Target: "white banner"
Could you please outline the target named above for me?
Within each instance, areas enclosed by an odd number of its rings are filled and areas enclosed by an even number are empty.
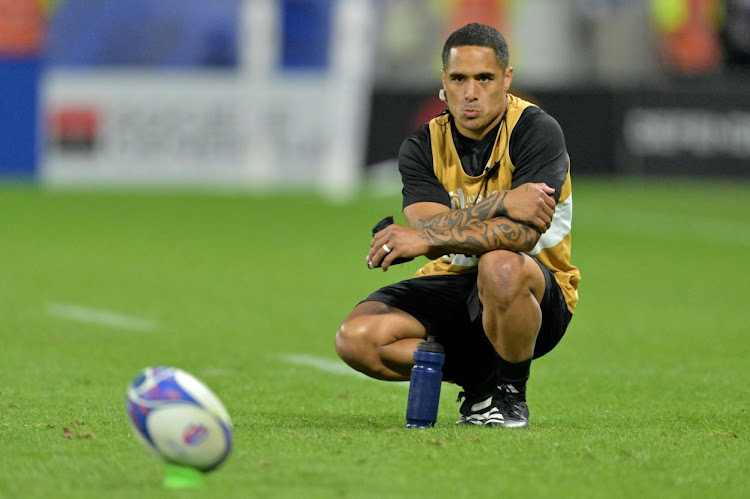
[[[45,115],[47,145],[42,166],[42,179],[49,185],[145,186],[160,185],[189,185],[253,189],[266,188],[315,188],[339,198],[352,194],[364,165],[365,136],[371,90],[371,64],[374,45],[373,4],[371,0],[348,0],[337,5],[331,41],[331,66],[326,70],[292,72],[278,69],[277,3],[272,0],[244,2],[243,21],[245,33],[254,35],[246,40],[241,67],[236,71],[138,71],[117,69],[57,70],[48,74],[43,85],[42,108]]]
[[[42,170],[43,181],[57,185],[84,184],[224,183],[241,181],[243,166],[248,155],[248,128],[247,115],[238,103],[242,101],[239,85],[230,78],[204,75],[170,76],[139,73],[99,71],[95,73],[65,73],[49,75],[43,98],[45,115],[47,148]]]

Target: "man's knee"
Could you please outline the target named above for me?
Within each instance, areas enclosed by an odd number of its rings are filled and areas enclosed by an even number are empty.
[[[484,304],[488,299],[500,303],[512,301],[517,294],[528,284],[529,278],[525,263],[526,258],[522,254],[504,250],[496,250],[485,254],[480,257],[477,280],[478,290],[480,298]]]
[[[372,325],[372,320],[366,320],[362,317],[355,317],[346,320],[339,328],[335,337],[335,346],[338,356],[348,364],[354,363],[359,364],[366,358],[370,350],[374,350],[375,344],[372,337],[375,335]]]
[[[377,379],[392,380],[401,380],[403,375],[396,367],[384,363],[382,348],[394,341],[387,333],[383,323],[382,317],[374,316],[356,316],[346,320],[341,326],[337,332],[335,341],[336,351],[339,357],[348,365],[354,369],[366,375]]]
[[[390,380],[408,378],[408,371],[411,367],[412,356],[415,345],[413,341],[423,339],[426,334],[424,327],[415,318],[400,310],[380,302],[370,301],[359,304],[345,320],[336,333],[335,343],[336,351],[340,358],[351,367],[372,377]],[[400,340],[414,340],[405,342]]]

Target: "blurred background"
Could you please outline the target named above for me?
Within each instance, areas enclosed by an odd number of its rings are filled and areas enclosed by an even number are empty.
[[[0,179],[22,180],[49,186],[145,187],[180,186],[258,190],[289,188],[319,191],[329,197],[349,197],[365,183],[399,183],[395,159],[404,136],[440,112],[440,51],[448,32],[475,20],[498,28],[508,39],[515,76],[511,92],[533,101],[557,118],[564,130],[575,175],[750,177],[750,0],[211,0],[0,0]]]

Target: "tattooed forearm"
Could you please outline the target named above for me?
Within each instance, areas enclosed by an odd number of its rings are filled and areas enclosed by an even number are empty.
[[[414,225],[415,228],[427,228],[450,227],[466,225],[475,221],[482,221],[491,219],[495,217],[506,216],[505,205],[505,198],[508,191],[503,191],[494,193],[477,204],[464,209],[456,210],[439,214],[424,220],[417,221]]]
[[[465,225],[448,228],[429,228],[422,231],[420,238],[428,242],[434,251],[442,254],[457,253],[471,255],[479,255],[493,250],[502,249],[521,252],[531,251],[541,235],[531,227],[504,217],[499,217],[484,221],[472,221]]]

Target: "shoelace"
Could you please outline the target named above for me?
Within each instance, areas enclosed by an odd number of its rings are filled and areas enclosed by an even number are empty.
[[[499,385],[500,392],[502,397],[500,402],[503,414],[504,413],[518,415],[522,415],[522,409],[520,405],[521,401],[516,398],[516,394],[507,389],[506,385]]]

